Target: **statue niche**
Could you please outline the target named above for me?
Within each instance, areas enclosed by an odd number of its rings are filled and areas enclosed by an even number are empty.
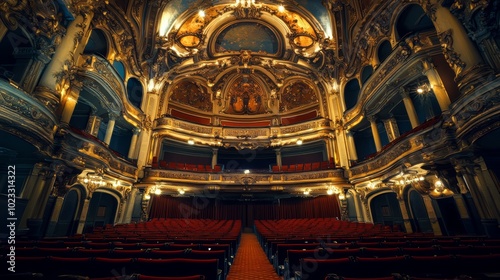
[[[265,113],[266,109],[263,100],[265,100],[263,91],[261,86],[252,79],[248,77],[240,77],[228,88],[229,92],[228,96],[229,104],[225,112],[229,114],[246,114],[248,115]]]

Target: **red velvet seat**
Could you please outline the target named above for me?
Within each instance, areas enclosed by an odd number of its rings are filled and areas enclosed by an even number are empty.
[[[134,270],[133,263],[134,259],[130,258],[108,258],[96,257],[92,264],[92,268],[88,269],[88,275],[91,277],[106,277],[120,275],[129,275],[137,272]]]
[[[165,168],[166,170],[167,166],[167,162],[163,160],[162,160],[159,162],[160,168]]]
[[[204,280],[206,279],[205,276],[201,275],[197,275],[180,277],[169,277],[153,276],[149,276],[140,274],[137,276],[137,280]]]
[[[179,258],[177,259],[154,259],[138,258],[136,262],[134,271],[140,274],[155,276],[177,276],[175,277],[183,276],[204,275],[207,280],[218,280],[219,271],[218,268],[218,259],[202,259],[204,260]]]
[[[146,251],[142,249],[115,249],[110,252],[109,257],[114,258],[134,258],[145,257],[146,253]]]
[[[300,272],[295,273],[300,275],[300,279],[325,279],[326,276],[333,273],[340,276],[346,275],[348,272],[353,270],[354,264],[350,258],[326,259],[305,258],[301,260]]]
[[[272,172],[279,172],[280,170],[279,166],[277,165],[273,165],[272,168]]]
[[[186,251],[184,250],[151,250],[148,255],[149,258],[157,259],[158,258],[165,259],[180,258],[184,258],[186,254]]]
[[[88,274],[89,270],[93,269],[93,265],[91,265],[92,258],[88,257],[50,257],[48,260],[47,268],[44,274],[48,279],[53,279],[60,275],[80,275],[84,276]]]
[[[310,171],[312,168],[312,163],[305,163],[304,166],[303,170],[306,171]]]

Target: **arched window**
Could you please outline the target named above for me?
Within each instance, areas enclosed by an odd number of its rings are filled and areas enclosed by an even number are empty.
[[[392,47],[389,41],[385,40],[380,44],[380,45],[377,52],[379,63],[382,63],[390,55],[392,51]]]
[[[125,74],[126,76],[125,68],[122,62],[118,61],[114,61],[113,64],[114,69],[115,69],[122,79],[123,80],[125,80]]]
[[[142,84],[138,79],[134,78],[130,78],[127,83],[127,95],[130,102],[131,103],[136,107],[140,109],[141,107],[142,100],[143,94],[143,88]]]
[[[107,57],[108,51],[108,44],[104,32],[98,29],[93,29],[90,37],[85,48],[83,53],[86,54],[93,54],[98,55],[102,57]]]
[[[398,41],[408,36],[408,35],[429,30],[434,28],[432,21],[430,19],[425,13],[422,8],[418,5],[413,4],[405,8],[400,14],[396,23],[396,29]]]
[[[373,72],[373,67],[370,65],[368,65],[364,67],[361,74],[361,83],[363,84],[369,79]]]
[[[359,82],[357,79],[353,79],[347,83],[344,89],[344,97],[346,108],[346,110],[352,109],[356,104],[358,100],[359,96],[360,88]]]

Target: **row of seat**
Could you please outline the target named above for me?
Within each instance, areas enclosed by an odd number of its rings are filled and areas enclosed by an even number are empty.
[[[86,277],[82,277],[75,275],[59,275],[57,279],[60,280],[76,280],[80,279],[89,280],[206,280],[205,276],[201,275],[181,276],[178,277],[174,276],[155,276],[140,274],[131,274],[129,275],[119,275],[107,277],[90,278]],[[0,279],[23,280],[41,280],[50,279],[45,275],[41,273],[11,273],[7,274],[0,274]]]
[[[222,166],[220,165],[216,165],[212,167],[211,165],[197,164],[193,164],[178,162],[168,162],[164,160],[162,160],[158,161],[157,157],[154,157],[152,163],[152,168],[156,169],[160,168],[162,169],[179,170],[183,170],[201,172],[221,172],[222,170]]]
[[[140,274],[161,277],[181,277],[197,275],[203,275],[206,280],[222,280],[222,272],[218,267],[218,259],[194,259],[178,258],[166,259],[130,258],[76,257],[72,258],[68,257],[22,257],[20,256],[15,258],[15,267],[16,273],[41,273],[47,279],[55,279],[62,275],[78,275],[91,278],[112,277],[117,277],[124,275]],[[2,267],[3,271],[7,271],[7,258],[2,258]]]
[[[312,171],[323,170],[328,169],[335,168],[335,165],[333,161],[320,161],[322,162],[301,163],[285,165],[272,165],[271,167],[271,171],[276,173],[277,172],[293,172]]]
[[[335,274],[344,277],[385,277],[394,273],[419,277],[436,277],[452,279],[456,279],[462,275],[467,275],[475,279],[484,279],[488,273],[496,273],[500,272],[498,265],[500,262],[500,254],[490,254],[486,255],[454,255],[432,256],[402,256],[375,258],[366,258],[362,257],[350,258],[327,259],[313,258],[304,258],[300,260],[300,266],[293,276],[295,280],[316,279],[324,279],[330,274]]]
[[[222,279],[225,279],[232,261],[232,259],[226,250],[211,250],[207,251],[186,249],[187,250],[173,250],[169,251],[165,250],[149,249],[136,249],[132,250],[128,249],[114,249],[110,250],[106,249],[63,248],[38,248],[17,248],[15,252],[17,256],[24,257],[55,257],[74,258],[78,257],[103,258],[115,259],[126,258],[139,259],[137,258],[158,259],[173,259],[177,258],[192,259],[218,259],[219,269],[222,273]]]
[[[425,256],[429,257],[440,256],[454,256],[473,255],[477,256],[494,254],[500,252],[500,246],[493,246],[475,247],[469,246],[459,247],[443,247],[433,246],[435,247],[417,248],[367,248],[345,249],[313,249],[299,250],[295,249],[287,250],[283,265],[279,267],[280,273],[286,276],[294,275],[294,271],[298,270],[300,266],[300,260],[306,258],[329,259],[348,258],[346,257],[357,258],[378,258],[402,256],[414,257],[419,256]]]

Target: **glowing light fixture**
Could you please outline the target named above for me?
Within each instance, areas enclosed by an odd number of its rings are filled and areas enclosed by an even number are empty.
[[[244,174],[249,174],[250,172],[250,170],[246,169],[245,171],[244,169]]]
[[[195,143],[193,139],[189,139],[187,143],[190,145],[194,145]]]
[[[185,192],[185,190],[184,189],[180,189],[178,190],[179,194],[183,195]]]
[[[154,192],[155,195],[160,195],[162,193],[161,189],[157,188],[156,188]]]
[[[205,12],[203,10],[199,10],[198,12],[198,16],[203,18],[204,16],[205,18]]]
[[[334,190],[331,188],[330,187],[327,191],[328,196],[329,195],[333,195],[334,194]]]
[[[305,189],[303,193],[305,195],[309,195],[310,194],[310,190],[309,189]]]
[[[296,142],[297,145],[302,145],[303,143],[304,142],[300,139],[299,138]]]
[[[283,5],[279,5],[278,7],[278,11],[281,13],[285,12],[285,7]]]
[[[148,193],[144,195],[144,199],[147,200],[149,200],[151,197],[149,193]]]

